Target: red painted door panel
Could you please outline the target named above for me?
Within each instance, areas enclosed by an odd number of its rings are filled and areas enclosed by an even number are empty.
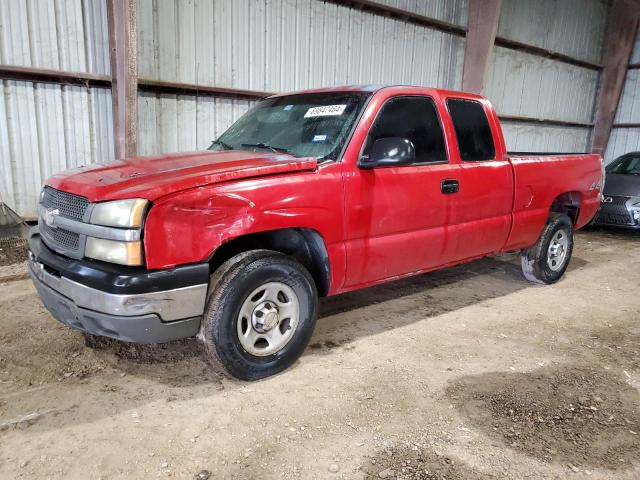
[[[449,204],[450,212],[447,233],[448,241],[446,247],[445,255],[451,262],[499,251],[507,240],[511,224],[511,211],[513,199],[513,178],[511,165],[505,161],[486,161],[484,162],[470,162],[461,164],[458,171],[459,189],[457,193],[449,195]]]
[[[453,177],[458,167],[447,164],[410,166],[369,170],[358,170],[346,178],[345,192],[348,239],[346,243],[347,263],[346,287],[373,282],[441,265],[445,259],[446,231],[450,213],[449,196],[441,194],[441,180]]]

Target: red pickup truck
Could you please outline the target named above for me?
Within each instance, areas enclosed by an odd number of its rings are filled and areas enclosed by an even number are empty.
[[[588,224],[599,207],[603,175],[600,155],[509,156],[497,115],[486,98],[461,92],[403,86],[366,86],[314,90],[265,98],[213,142],[208,151],[135,158],[87,166],[55,175],[46,182],[39,204],[39,224],[30,232],[30,273],[43,302],[56,319],[84,333],[153,344],[197,335],[209,361],[236,377],[250,381],[272,375],[290,366],[303,352],[314,330],[319,297],[337,294],[507,251],[521,250],[524,275],[531,281],[550,284],[561,278],[571,258],[574,230]]]

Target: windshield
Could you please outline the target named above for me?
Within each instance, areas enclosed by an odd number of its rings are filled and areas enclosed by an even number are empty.
[[[615,160],[606,167],[606,173],[623,174],[627,174],[640,175],[640,151],[635,153],[629,154],[622,156]]]
[[[259,103],[236,122],[211,145],[211,150],[265,150],[288,153],[297,157],[314,157],[318,159],[337,159],[366,100],[370,96],[370,92],[332,92],[291,95],[265,99]]]

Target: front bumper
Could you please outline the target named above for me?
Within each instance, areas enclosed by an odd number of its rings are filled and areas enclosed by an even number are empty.
[[[147,271],[141,268],[121,267],[88,260],[75,260],[53,253],[42,241],[35,227],[31,232],[29,240],[29,272],[44,305],[57,320],[66,325],[84,332],[131,342],[146,343],[159,343],[194,336],[198,331],[205,304],[209,270],[206,264],[189,266],[159,271]]]
[[[625,205],[606,204],[604,202],[596,214],[592,223],[594,225],[616,227],[629,229],[640,230],[640,222],[633,217],[633,213],[628,210]]]

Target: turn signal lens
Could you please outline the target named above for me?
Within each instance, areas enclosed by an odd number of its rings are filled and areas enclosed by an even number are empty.
[[[86,241],[85,252],[85,256],[102,261],[124,265],[135,266],[143,265],[142,245],[140,241],[132,242],[124,242],[88,237]]]

